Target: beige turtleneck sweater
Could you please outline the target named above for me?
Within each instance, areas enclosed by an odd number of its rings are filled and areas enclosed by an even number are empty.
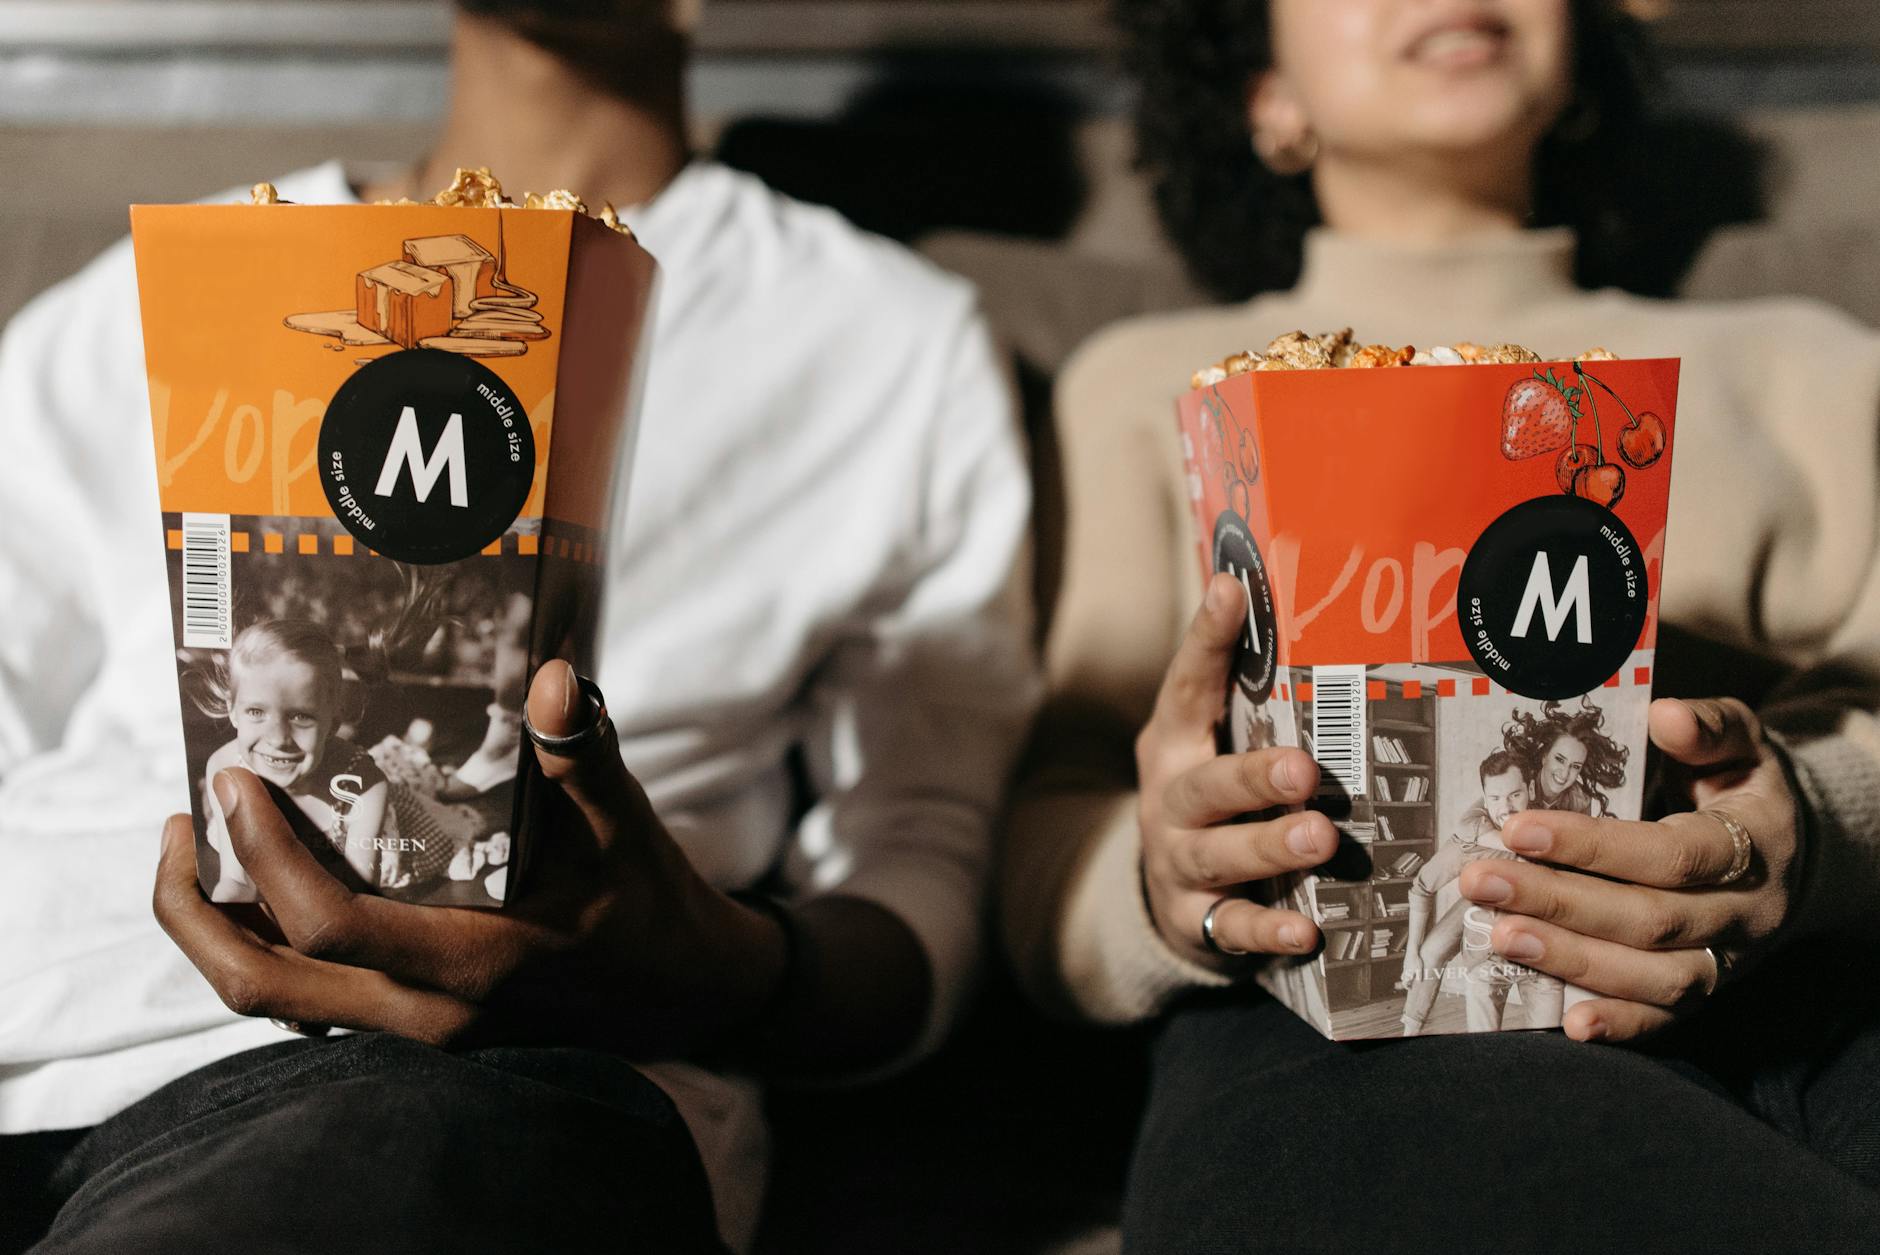
[[[1806,675],[1761,712],[1788,753],[1803,795],[1809,849],[1789,928],[1795,933],[1876,932],[1880,918],[1880,696],[1833,663],[1880,676],[1880,336],[1823,306],[1794,299],[1710,304],[1656,302],[1572,285],[1572,233],[1553,229],[1437,247],[1401,247],[1314,232],[1298,288],[1245,304],[1128,320],[1091,338],[1064,368],[1055,400],[1066,508],[1063,570],[1046,651],[1050,693],[1037,744],[1006,831],[1000,915],[1007,948],[1023,984],[1045,1005],[1110,1024],[1150,1017],[1179,991],[1225,980],[1174,955],[1154,932],[1140,893],[1132,740],[1147,718],[1165,666],[1200,596],[1173,404],[1194,369],[1287,332],[1354,326],[1361,341],[1421,345],[1516,342],[1558,359],[1601,345],[1625,357],[1681,357],[1683,365],[1661,611],[1665,625],[1802,668]],[[1714,673],[1717,692],[1740,690],[1735,673]],[[1660,675],[1677,664],[1661,641]]]

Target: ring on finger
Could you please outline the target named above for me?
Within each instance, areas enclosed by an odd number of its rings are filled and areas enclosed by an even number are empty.
[[[1727,952],[1714,946],[1705,946],[1704,951],[1710,958],[1713,964],[1715,973],[1710,992],[1715,993],[1731,976],[1737,964],[1736,958]]]
[[[1223,944],[1216,936],[1216,919],[1218,911],[1223,905],[1238,900],[1231,895],[1218,898],[1209,908],[1202,918],[1201,931],[1203,942],[1207,949],[1218,956],[1229,958],[1242,957],[1252,952],[1232,948]]]
[[[1742,823],[1722,810],[1711,809],[1702,812],[1716,820],[1724,827],[1732,842],[1732,861],[1716,883],[1720,886],[1726,886],[1741,880],[1749,871],[1755,851],[1753,842],[1748,831]]]
[[[543,749],[560,757],[572,757],[579,749],[603,736],[610,722],[605,699],[599,686],[593,681],[577,674],[576,679],[579,690],[592,704],[594,715],[591,723],[571,734],[558,736],[542,733],[533,726],[528,717],[526,703],[522,715],[522,727],[528,738]]]
[[[330,1025],[271,1018],[269,1022],[284,1031],[308,1037],[324,1037],[332,1031]]]

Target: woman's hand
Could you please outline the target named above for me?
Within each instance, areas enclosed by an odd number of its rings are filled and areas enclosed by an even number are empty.
[[[437,1044],[487,1039],[524,1039],[599,1045],[645,1054],[681,1051],[758,1014],[784,977],[785,939],[777,922],[718,893],[697,876],[622,763],[612,727],[567,758],[537,751],[553,790],[537,853],[539,874],[512,910],[496,911],[414,906],[350,891],[324,870],[297,838],[264,784],[247,771],[225,770],[214,781],[236,853],[258,888],[267,914],[220,908],[205,900],[198,887],[192,830],[187,816],[174,817],[166,827],[153,905],[164,928],[233,1011],[303,1024],[390,1031]],[[538,673],[529,697],[530,720],[546,735],[570,735],[596,716],[565,663],[550,663]]]
[[[1181,956],[1219,967],[1224,960],[1205,945],[1202,922],[1212,907],[1214,939],[1228,951],[1292,955],[1308,953],[1319,943],[1315,924],[1299,912],[1261,906],[1241,896],[1248,883],[1319,865],[1331,858],[1337,847],[1337,832],[1323,813],[1293,811],[1262,821],[1247,821],[1247,814],[1302,805],[1318,788],[1319,768],[1304,751],[1273,747],[1240,755],[1220,755],[1215,744],[1234,650],[1247,611],[1241,590],[1231,577],[1217,574],[1167,672],[1151,718],[1136,741],[1144,882],[1151,914],[1162,938]]]
[[[1647,823],[1552,811],[1525,812],[1508,820],[1503,843],[1536,863],[1483,860],[1466,867],[1459,882],[1465,897],[1502,912],[1491,939],[1500,954],[1606,997],[1576,1005],[1566,1014],[1564,1028],[1576,1040],[1626,1041],[1662,1028],[1709,997],[1725,971],[1752,955],[1788,918],[1800,865],[1798,804],[1754,714],[1742,702],[1727,698],[1704,701],[1659,700],[1650,707],[1651,740],[1691,778],[1695,810]],[[1746,829],[1754,849],[1749,869],[1739,880],[1723,884],[1736,852],[1730,829],[1709,810],[1726,815]]]

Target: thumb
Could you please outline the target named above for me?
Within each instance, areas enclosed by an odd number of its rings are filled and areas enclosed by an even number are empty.
[[[1207,585],[1204,601],[1170,663],[1157,696],[1152,722],[1172,733],[1211,732],[1222,712],[1235,647],[1246,620],[1246,605],[1240,585],[1228,574],[1216,574]]]
[[[1702,700],[1659,699],[1650,705],[1648,729],[1653,742],[1672,759],[1692,767],[1707,768],[1736,766],[1754,762],[1758,757],[1762,734],[1760,722],[1748,706],[1734,697]]]
[[[610,848],[623,833],[635,831],[652,816],[650,803],[620,757],[618,738],[596,686],[582,681],[570,664],[560,659],[546,663],[531,682],[526,705],[529,726],[542,738],[583,737],[578,743],[552,749],[536,741],[534,748],[544,776],[570,800],[586,820],[600,849]]]

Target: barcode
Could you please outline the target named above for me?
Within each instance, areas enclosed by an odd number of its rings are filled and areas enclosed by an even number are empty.
[[[1313,755],[1322,768],[1320,794],[1341,794],[1353,798],[1364,796],[1366,669],[1362,666],[1313,667],[1312,712]]]
[[[232,647],[232,599],[230,553],[230,515],[184,514],[182,520],[182,598],[185,647],[227,649]]]

